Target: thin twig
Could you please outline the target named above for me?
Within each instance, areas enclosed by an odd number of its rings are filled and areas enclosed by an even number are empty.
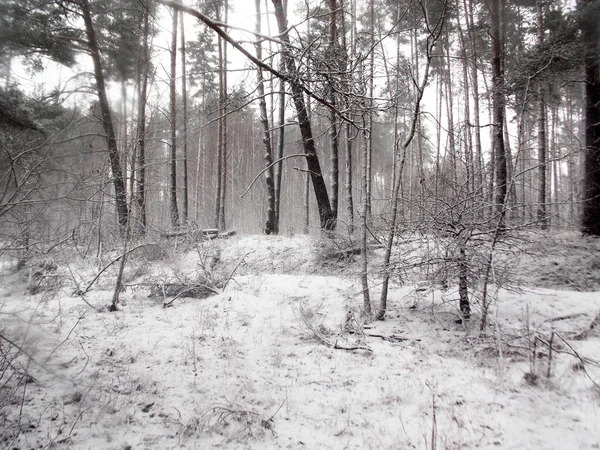
[[[134,247],[125,252],[114,259],[102,268],[92,281],[89,282],[85,289],[81,292],[76,292],[81,296],[85,295],[91,288],[92,286],[105,271],[111,266],[125,256],[130,253],[142,247],[150,245],[156,245],[149,243],[145,243]]]

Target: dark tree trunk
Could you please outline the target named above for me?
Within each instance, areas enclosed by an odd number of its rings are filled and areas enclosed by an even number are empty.
[[[320,221],[320,225],[323,230],[333,231],[336,225],[330,202],[328,193],[317,154],[310,121],[304,99],[303,90],[299,80],[293,77],[290,82],[292,97],[296,111],[309,173],[310,175],[317,204]],[[275,8],[275,13],[282,42],[282,54],[288,74],[292,77],[296,72],[296,65],[290,50],[290,44],[289,37],[287,33],[287,22],[281,0],[272,0]]]
[[[93,61],[94,69],[94,73],[99,101],[102,117],[102,123],[106,137],[115,193],[118,221],[123,231],[128,221],[128,211],[126,191],[114,127],[113,128],[112,117],[107,97],[105,82],[99,50],[88,0],[80,0],[80,5],[86,30],[86,36],[89,49]]]
[[[179,215],[177,201],[177,172],[176,168],[177,138],[177,131],[176,88],[176,80],[177,40],[178,12],[173,8],[172,29],[171,56],[170,67],[170,131],[171,135],[170,144],[170,183],[169,187],[170,197],[170,214],[172,226],[176,228],[179,226]]]
[[[585,66],[586,81],[585,90],[586,97],[585,120],[585,146],[586,144],[582,218],[582,231],[587,234],[600,236],[600,56],[600,31],[598,27],[596,15],[586,16],[583,28],[583,38],[586,45]],[[586,0],[585,5],[591,5],[594,0]]]

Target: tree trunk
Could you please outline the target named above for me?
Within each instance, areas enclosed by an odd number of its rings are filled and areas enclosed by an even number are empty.
[[[352,155],[354,137],[353,136],[353,128],[351,123],[347,122],[345,126],[345,136],[346,140],[345,151],[345,181],[346,201],[348,228],[348,234],[354,234],[354,210],[353,187],[353,153]],[[340,7],[342,12],[341,17],[341,27],[342,49],[344,61],[343,66],[345,72],[348,68],[348,47],[346,39],[346,25],[344,0],[340,0]],[[346,109],[350,115],[350,101],[346,98]],[[344,81],[347,88],[352,80],[347,76]]]
[[[467,56],[467,49],[462,24],[457,25],[458,30],[460,47],[460,52],[464,90],[464,120],[467,125],[471,122],[470,102],[469,67]],[[466,194],[469,199],[474,186],[473,142],[472,135],[470,127],[465,125],[463,133],[465,142]],[[456,10],[460,11],[460,0],[456,0]],[[466,17],[466,8],[464,14]]]
[[[186,58],[186,47],[183,12],[181,12],[180,36],[181,38],[181,69],[182,77],[181,81],[182,97],[183,147],[183,186],[184,190],[183,195],[183,219],[184,223],[188,223],[189,211],[189,192],[188,169],[188,119],[187,96]]]
[[[306,107],[302,87],[298,79],[292,78],[290,81],[292,96],[296,111],[308,168],[311,179],[319,213],[320,225],[323,230],[333,231],[336,225],[330,202],[329,197],[319,161],[313,136],[311,124]],[[296,73],[296,65],[293,57],[291,53],[289,37],[287,33],[287,22],[282,4],[282,0],[272,0],[275,7],[275,14],[277,21],[282,43],[282,57],[289,75],[292,76]]]
[[[484,187],[484,166],[482,152],[480,118],[479,93],[479,88],[477,62],[477,47],[474,27],[473,0],[462,0],[465,7],[469,38],[471,45],[471,78],[473,102],[473,120],[475,152],[474,157],[475,162],[474,167],[474,182],[475,186],[474,191],[482,196]]]
[[[504,56],[501,28],[501,19],[504,0],[490,0],[489,6],[491,21],[491,28],[490,32],[492,51],[492,109],[493,131],[493,145],[495,169],[495,192],[494,201],[496,214],[500,216],[500,223],[499,227],[502,231],[505,227],[505,204],[507,188],[507,167],[504,143],[504,82],[504,66],[503,62]]]
[[[360,240],[361,254],[361,283],[363,295],[363,312],[364,316],[370,319],[372,315],[372,311],[368,280],[368,255],[367,236],[368,226],[369,204],[367,200],[369,196],[368,181],[368,163],[369,153],[368,148],[370,139],[368,135],[369,131],[368,127],[364,127],[363,134],[362,169],[362,184],[363,206],[361,216],[361,224],[360,228],[361,234]]]
[[[281,192],[283,166],[281,161],[284,155],[285,137],[285,83],[283,79],[279,79],[279,87],[280,91],[278,95],[278,121],[279,131],[278,129],[277,152],[276,158],[279,162],[275,167],[275,219],[276,229],[279,230],[280,228]]]
[[[81,0],[80,4],[83,18],[86,30],[86,36],[89,49],[93,62],[96,85],[102,117],[102,122],[106,138],[115,192],[118,222],[123,232],[127,224],[128,218],[128,208],[126,191],[115,132],[113,126],[112,117],[110,108],[107,97],[105,82],[99,50],[88,0]]]
[[[597,16],[593,15],[584,19],[583,38],[585,45],[585,73],[586,77],[585,92],[585,163],[582,218],[582,230],[585,234],[600,236],[600,60],[598,56],[600,51],[600,31],[597,25]],[[594,0],[586,0],[585,5],[592,5]]]
[[[331,207],[333,216],[333,220],[337,221],[338,211],[339,183],[339,149],[338,128],[336,111],[337,98],[333,82],[330,78],[329,95],[329,101],[332,107],[329,112],[329,118],[330,126],[329,130],[331,151]],[[337,70],[339,63],[338,59],[339,57],[337,41],[337,0],[329,0],[331,16],[329,28],[329,50],[331,58],[330,64],[334,64],[334,70]]]
[[[221,98],[222,106],[222,151],[221,155],[222,159],[221,165],[222,169],[221,175],[222,179],[221,183],[219,221],[218,229],[222,230],[226,230],[226,218],[225,218],[227,186],[228,160],[228,128],[227,124],[228,80],[228,59],[227,42],[223,40],[223,58],[222,63],[223,97]],[[228,18],[228,0],[224,0],[224,21],[227,22]]]
[[[137,209],[137,227],[140,233],[144,234],[146,229],[147,222],[146,207],[146,188],[145,181],[146,177],[145,146],[146,141],[145,137],[146,133],[146,111],[148,80],[150,67],[149,52],[149,12],[144,4],[143,34],[141,62],[139,71],[141,76],[139,85],[138,106],[137,148],[136,179],[137,184],[135,197]]]
[[[471,312],[470,303],[468,295],[468,266],[466,258],[466,243],[465,239],[459,236],[458,277],[459,275],[459,306],[463,320],[469,320]]]
[[[178,17],[179,13],[174,9],[172,11],[172,33],[171,50],[170,73],[170,132],[171,136],[170,143],[170,182],[169,187],[170,197],[170,211],[171,223],[174,228],[179,227],[179,216],[177,200],[177,131],[176,86],[176,71],[177,49],[177,35]]]
[[[227,41],[219,36],[218,43],[219,86],[219,108],[217,150],[216,191],[215,216],[214,227],[223,231],[226,227],[225,218],[225,208],[227,173]],[[217,8],[217,20],[222,21],[222,12],[220,4]],[[222,5],[225,9],[224,16],[225,23],[227,19],[227,1]]]
[[[263,130],[263,144],[265,148],[265,155],[264,157],[267,168],[265,172],[265,179],[267,187],[267,217],[264,231],[267,234],[277,234],[275,195],[274,170],[273,163],[273,155],[271,141],[269,120],[268,119],[264,85],[263,73],[261,68],[257,66],[257,90],[259,101],[259,110],[260,120]],[[256,32],[258,37],[262,34],[261,27],[261,23],[262,19],[261,14],[260,0],[255,0],[256,16]],[[257,41],[256,48],[257,59],[262,60],[262,45],[260,41]]]
[[[539,174],[537,219],[542,230],[548,229],[548,221],[546,207],[546,188],[547,184],[546,180],[547,166],[546,114],[545,97],[543,81],[540,81],[537,91],[538,115],[537,125],[538,131],[537,142],[538,140],[538,174]],[[536,0],[537,42],[538,46],[542,47],[544,40],[543,16],[542,5],[542,0]]]

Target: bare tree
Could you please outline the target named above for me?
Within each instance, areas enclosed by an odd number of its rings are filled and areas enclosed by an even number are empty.
[[[435,23],[431,19],[427,7],[424,3],[420,3],[425,21],[425,26],[428,32],[426,44],[425,66],[423,70],[423,76],[420,83],[415,86],[417,95],[414,101],[410,122],[409,130],[400,147],[403,154],[400,167],[394,167],[394,171],[399,171],[395,176],[396,183],[393,190],[391,210],[391,214],[384,256],[383,267],[383,275],[382,288],[378,310],[376,316],[376,320],[383,320],[386,312],[389,283],[391,272],[390,262],[394,239],[396,235],[398,208],[402,179],[403,162],[408,148],[414,138],[421,109],[421,104],[425,89],[429,80],[431,62],[433,58],[433,50],[441,35],[444,27],[447,11],[447,2],[441,2],[439,15]]]

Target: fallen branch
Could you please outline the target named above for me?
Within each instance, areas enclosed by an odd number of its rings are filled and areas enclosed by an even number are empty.
[[[549,322],[553,322],[571,319],[586,315],[586,313],[582,312],[578,313],[569,314],[561,316],[546,319],[543,323]]]
[[[219,294],[220,290],[216,286],[212,286],[207,284],[196,284],[186,285],[178,283],[169,283],[165,284],[152,286],[150,297],[157,297],[162,294],[163,300],[163,307],[166,308],[172,305],[173,302],[177,299],[184,296],[201,299],[207,298],[213,295]],[[174,297],[167,303],[166,298],[172,296]]]

